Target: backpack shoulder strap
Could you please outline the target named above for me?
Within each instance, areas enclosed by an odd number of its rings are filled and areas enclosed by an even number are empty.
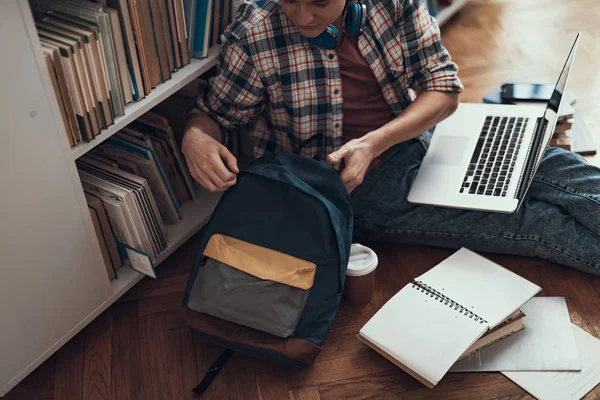
[[[215,377],[235,352],[233,350],[227,349],[214,361],[207,372],[202,380],[192,391],[194,393],[198,395],[202,395],[210,385]]]

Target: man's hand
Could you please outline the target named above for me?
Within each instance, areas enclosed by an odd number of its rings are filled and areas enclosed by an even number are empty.
[[[376,156],[376,151],[371,143],[361,139],[350,140],[336,151],[328,155],[328,161],[332,166],[342,162],[341,178],[345,185],[349,193],[350,193],[363,182],[364,177],[371,163]]]
[[[236,177],[239,172],[235,156],[224,146],[212,137],[202,131],[199,127],[192,124],[187,128],[182,141],[182,151],[185,157],[191,173],[192,177],[208,190],[212,192],[224,191],[236,183]]]

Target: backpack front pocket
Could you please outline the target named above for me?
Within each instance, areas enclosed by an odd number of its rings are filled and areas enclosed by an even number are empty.
[[[220,234],[213,234],[204,250],[202,261],[189,296],[188,305],[191,309],[275,335],[284,338],[293,335],[312,287],[316,270],[315,264],[283,253]]]

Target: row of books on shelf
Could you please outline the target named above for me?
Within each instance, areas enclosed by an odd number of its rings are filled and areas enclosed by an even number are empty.
[[[100,0],[96,2],[84,0],[39,0],[39,14],[36,20],[36,28],[71,148],[82,142],[89,142],[115,122],[115,118],[125,114],[125,106],[132,102],[142,100],[159,85],[171,79],[172,74],[190,63],[190,54],[195,58],[206,58],[210,46],[220,43],[219,37],[231,21],[235,5],[229,0]]]
[[[111,280],[118,277],[118,271],[126,259],[136,270],[155,277],[154,265],[157,259],[169,246],[168,227],[182,223],[181,207],[188,202],[203,201],[197,198],[198,185],[192,178],[180,149],[183,126],[171,123],[171,121],[186,121],[182,114],[193,99],[177,94],[167,99],[158,106],[113,135],[104,142],[76,160],[76,165],[86,197],[108,275]]]

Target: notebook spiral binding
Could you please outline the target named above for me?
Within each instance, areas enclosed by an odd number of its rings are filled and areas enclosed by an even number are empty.
[[[460,313],[481,324],[487,323],[488,321],[479,316],[465,307],[454,301],[440,292],[434,289],[421,281],[417,281],[414,283],[412,283],[412,287],[423,292],[441,303],[447,305]]]

